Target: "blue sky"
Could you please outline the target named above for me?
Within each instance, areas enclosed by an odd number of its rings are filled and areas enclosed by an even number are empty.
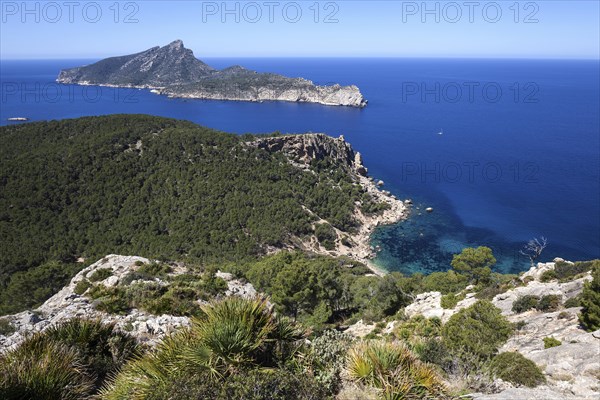
[[[295,1],[217,2],[207,1],[137,1],[133,2],[89,1],[22,2],[1,0],[0,55],[2,59],[55,58],[95,58],[132,53],[180,39],[199,57],[255,57],[259,56],[300,57],[310,56],[323,57],[486,57],[522,58],[600,58],[600,2],[595,0],[495,1],[428,1]]]

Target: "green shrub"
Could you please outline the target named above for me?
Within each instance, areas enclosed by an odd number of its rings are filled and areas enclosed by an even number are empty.
[[[512,307],[512,311],[516,313],[521,313],[537,307],[540,300],[538,296],[529,295],[525,295],[520,297],[514,301]]]
[[[43,400],[77,400],[89,398],[94,388],[94,378],[81,363],[78,352],[74,349],[57,342],[44,340],[27,340],[15,349],[0,355],[0,398],[4,400],[38,399]]]
[[[544,272],[540,277],[540,281],[543,282],[549,282],[558,278],[557,275],[556,271],[553,269],[552,269]]]
[[[358,342],[348,353],[346,370],[348,375],[354,382],[374,387],[382,390],[382,397],[389,399],[443,398],[446,393],[446,388],[434,368],[421,362],[409,348],[400,343],[391,343],[378,340]]]
[[[16,329],[15,328],[10,322],[7,318],[0,318],[0,335],[9,336],[13,334],[11,333],[14,333]]]
[[[564,306],[566,308],[580,307],[581,305],[580,296],[576,296],[568,299],[565,301]]]
[[[114,323],[110,324],[103,323],[99,320],[72,319],[46,329],[42,334],[32,339],[42,341],[59,343],[76,351],[80,362],[88,372],[89,375],[96,378],[95,388],[99,388],[107,376],[116,373],[127,360],[139,354],[140,350],[134,338],[127,334],[117,331]]]
[[[108,268],[102,268],[95,270],[89,277],[90,282],[95,282],[102,281],[107,278],[111,276],[113,272],[112,269]]]
[[[146,263],[142,262],[144,261],[139,260],[135,261],[134,265],[139,267],[144,265]]]
[[[582,261],[573,263],[561,262],[555,263],[555,269],[554,269],[556,277],[561,281],[566,281],[576,279],[581,276],[585,273],[594,269],[595,268],[600,268],[600,260],[592,260],[590,261]]]
[[[442,340],[435,338],[429,338],[417,343],[413,347],[415,352],[422,361],[428,363],[438,365],[444,370],[448,370],[453,362],[453,358],[448,348],[444,344]]]
[[[439,336],[441,332],[442,324],[441,320],[436,317],[430,318],[426,318],[421,315],[416,315],[408,320],[397,324],[393,332],[396,337],[405,341],[412,342],[416,341],[416,339],[429,338],[433,338]]]
[[[465,295],[458,295],[454,294],[450,293],[452,294],[448,294],[441,297],[441,307],[445,309],[452,309],[456,307],[459,301],[463,300],[465,297]]]
[[[550,312],[558,310],[561,306],[562,296],[558,295],[546,295],[541,298],[536,306],[537,310],[545,312]]]
[[[458,273],[453,270],[449,270],[445,272],[434,272],[424,277],[420,285],[419,292],[425,292],[438,291],[444,294],[458,293],[466,288],[469,283],[469,280],[467,276]]]
[[[563,343],[562,342],[554,338],[550,337],[547,337],[543,339],[544,344],[544,348],[546,349],[559,346]]]
[[[332,250],[335,246],[335,240],[337,239],[337,235],[335,231],[331,225],[326,223],[321,224],[316,224],[315,229],[315,235],[320,243],[328,250]]]
[[[236,378],[234,376],[248,369],[259,368],[266,370],[292,362],[305,337],[305,332],[288,320],[277,318],[268,306],[266,300],[249,300],[237,297],[228,297],[222,301],[203,306],[201,318],[193,319],[191,328],[180,330],[176,335],[166,338],[152,351],[126,364],[112,382],[102,390],[102,397],[106,400],[130,398],[148,398],[151,393],[163,393],[175,381],[184,382],[194,379],[206,381],[216,378],[219,382],[217,388]],[[215,393],[206,393],[209,397]]]
[[[163,277],[172,272],[172,268],[168,264],[155,262],[147,264],[143,264],[135,271],[139,274],[145,277],[150,278],[159,277]]]
[[[0,357],[0,374],[3,378],[0,382],[0,399],[80,399],[89,398],[103,383],[107,376],[116,373],[127,360],[139,354],[139,349],[134,338],[126,334],[115,331],[114,324],[104,324],[99,321],[73,319],[48,328],[43,332],[30,336],[15,349]]]
[[[581,306],[583,307],[579,316],[580,323],[589,331],[600,329],[600,266],[596,266],[592,272],[593,280],[585,283],[584,288],[581,294]]]
[[[13,274],[4,288],[0,282],[0,315],[11,314],[28,309],[34,308],[40,305],[49,298],[63,288],[81,267],[79,264],[65,264],[57,262],[49,262],[26,271],[18,272]]]
[[[225,379],[215,379],[201,374],[178,376],[150,393],[145,400],[227,400],[236,399],[259,400],[263,399],[276,400],[321,400],[327,398],[326,390],[308,374],[278,369],[262,371],[255,369],[250,370],[243,370]]]
[[[491,357],[497,352],[497,348],[507,340],[512,332],[512,327],[506,318],[502,316],[500,310],[494,306],[491,302],[485,300],[481,300],[473,305],[454,314],[442,328],[442,337],[446,346],[451,350],[459,352],[465,352],[473,354],[483,359]]]
[[[87,279],[83,279],[77,283],[74,289],[74,292],[79,295],[83,295],[92,285]]]
[[[317,382],[323,386],[330,393],[336,393],[341,386],[342,382],[341,374],[344,368],[345,361],[345,357],[353,341],[353,337],[347,334],[334,330],[326,330],[319,336],[312,340],[307,352],[303,369],[307,372],[312,371]]]
[[[540,368],[532,361],[526,358],[521,354],[517,352],[505,352],[495,356],[490,363],[490,371],[495,377],[517,385],[529,387],[535,387],[547,381]]]
[[[522,280],[522,281],[525,286],[529,283],[535,280],[534,277],[530,276],[528,276],[523,279]]]
[[[566,311],[563,311],[559,313],[558,318],[561,319],[566,319],[570,318],[571,314],[570,313]]]
[[[492,274],[491,267],[497,262],[490,248],[483,246],[475,248],[464,248],[460,254],[455,254],[451,262],[452,268],[459,273],[465,275],[473,282],[477,284],[485,284],[489,282]]]

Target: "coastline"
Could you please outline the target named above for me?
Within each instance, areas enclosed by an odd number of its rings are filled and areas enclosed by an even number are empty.
[[[394,224],[406,220],[410,213],[409,205],[388,192],[380,190],[375,183],[373,179],[362,175],[358,175],[359,183],[376,201],[388,203],[391,207],[378,215],[368,216],[362,213],[358,206],[354,215],[361,225],[356,234],[347,234],[355,244],[353,247],[348,247],[340,243],[336,243],[336,252],[341,256],[347,256],[355,260],[363,263],[374,273],[380,276],[389,273],[375,264],[372,260],[375,256],[376,252],[371,246],[371,236],[378,226]]]
[[[265,91],[258,92],[258,97],[254,98],[250,97],[246,98],[207,93],[203,94],[177,93],[170,91],[168,87],[163,87],[144,85],[133,85],[125,84],[121,85],[96,83],[92,83],[88,81],[71,82],[57,78],[56,83],[67,85],[92,86],[128,89],[149,90],[150,93],[166,97],[172,99],[187,99],[217,101],[230,101],[260,103],[265,101],[270,102],[304,103],[338,107],[349,107],[361,109],[366,107],[369,102],[362,97],[357,87],[350,86],[350,90],[355,90],[358,94],[357,98],[342,102],[335,102],[317,99],[312,99],[309,97],[298,97],[297,93],[294,100],[294,93],[290,93],[290,96],[286,97],[285,93],[280,96],[264,96]],[[319,90],[326,87],[314,85],[315,90]],[[343,86],[338,90],[345,90]],[[292,92],[297,89],[291,89]]]

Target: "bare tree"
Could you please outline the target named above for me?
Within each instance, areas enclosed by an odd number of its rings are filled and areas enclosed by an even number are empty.
[[[530,258],[531,265],[533,268],[535,260],[539,258],[544,249],[547,247],[548,241],[545,237],[535,238],[528,241],[520,252],[521,254],[526,256]]]

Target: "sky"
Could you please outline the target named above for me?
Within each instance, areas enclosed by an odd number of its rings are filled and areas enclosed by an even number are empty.
[[[520,58],[600,58],[600,0],[487,1],[318,1],[170,1],[156,0],[134,1],[35,1],[29,2],[0,0],[0,59],[97,58],[134,53],[179,39],[199,57],[443,57]]]

